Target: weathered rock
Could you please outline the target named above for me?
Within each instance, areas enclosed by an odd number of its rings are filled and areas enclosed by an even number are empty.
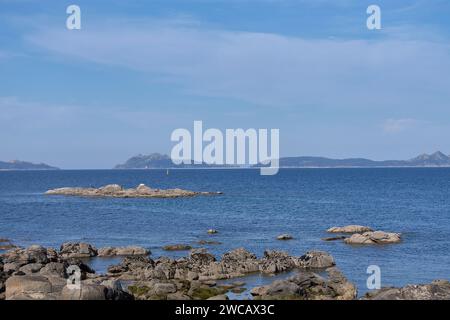
[[[158,295],[166,295],[171,293],[175,293],[177,290],[177,288],[175,284],[171,283],[156,283],[153,288],[155,294]]]
[[[44,276],[65,278],[66,276],[66,268],[64,264],[65,263],[55,262],[50,262],[40,269],[39,273]]]
[[[111,195],[122,192],[123,190],[122,186],[121,186],[117,184],[111,184],[99,188],[99,193],[107,195]]]
[[[401,235],[398,233],[391,233],[380,231],[376,231],[374,232],[366,232],[362,234],[354,234],[349,238],[345,239],[344,242],[348,244],[384,244],[397,243],[401,241]]]
[[[169,189],[165,190],[159,189],[153,189],[141,184],[136,188],[125,189],[121,186],[116,184],[109,185],[98,188],[87,188],[73,187],[75,188],[66,187],[49,190],[44,194],[51,195],[80,196],[89,197],[107,197],[130,198],[166,198],[189,197],[200,195],[210,195],[221,194],[221,192],[201,192],[179,189]]]
[[[25,274],[31,274],[39,272],[42,269],[43,265],[44,264],[36,263],[32,263],[25,265],[20,268],[19,271],[23,272]]]
[[[334,265],[334,260],[330,255],[324,252],[309,252],[305,255],[301,257],[295,257],[291,256],[286,252],[271,250],[266,251],[263,258],[259,259],[253,254],[243,248],[239,248],[224,254],[220,261],[216,261],[215,257],[204,249],[193,249],[188,257],[181,258],[177,260],[165,257],[158,258],[154,261],[150,259],[139,261],[134,261],[127,258],[119,265],[108,267],[108,274],[128,280],[148,280],[152,279],[163,280],[171,280],[175,279],[191,281],[197,280],[204,281],[223,279],[229,279],[243,276],[250,273],[257,272],[272,274],[291,270],[297,268],[327,268]]]
[[[370,292],[366,293],[363,299],[370,300],[450,300],[450,282],[446,280],[436,280],[429,284],[415,285],[408,285],[404,287],[400,288],[384,288]]]
[[[327,252],[319,251],[312,251],[308,252],[304,255],[300,257],[297,261],[298,266],[305,268],[328,268],[334,266],[335,264],[334,258],[329,254]]]
[[[294,238],[289,234],[282,234],[278,236],[277,235],[277,240],[290,240]]]
[[[47,249],[41,246],[33,245],[25,249],[17,248],[10,250],[3,254],[4,262],[9,263],[13,263],[23,265],[30,263],[39,263],[43,264],[47,263],[51,260],[48,255]]]
[[[68,243],[63,243],[60,248],[60,255],[63,259],[72,258],[87,258],[96,256],[98,252],[96,248],[90,244],[81,242],[66,242]]]
[[[23,276],[12,276],[7,279],[5,285],[6,287],[5,296],[7,300],[12,299],[35,299],[39,300],[43,299],[47,299],[52,292],[52,286],[49,280],[45,277],[38,275],[25,275]]]
[[[61,293],[61,299],[64,300],[106,300],[107,289],[104,285],[86,284],[82,283],[79,288],[73,288],[66,286],[63,289]]]
[[[124,258],[122,262],[118,265],[108,267],[108,274],[115,275],[126,275],[123,277],[135,280],[144,278],[148,270],[153,270],[155,266],[155,262],[151,259],[145,256],[130,256]]]
[[[189,258],[192,262],[196,264],[201,266],[204,265],[208,265],[212,262],[216,261],[215,257],[204,249],[192,249],[190,253]]]
[[[136,188],[136,192],[142,194],[148,194],[154,191],[152,190],[154,189],[152,189],[144,184],[138,184],[140,185]]]
[[[193,248],[189,245],[181,244],[177,244],[173,245],[167,245],[163,247],[163,250],[170,251],[183,251],[190,250]]]
[[[101,285],[105,287],[106,291],[105,296],[106,296],[106,300],[132,300],[134,299],[132,295],[131,295],[123,289],[122,284],[119,280],[111,279],[107,280],[101,281]]]
[[[323,300],[327,299],[346,300],[350,300],[356,298],[356,288],[343,277],[334,275],[327,279],[308,271],[301,271],[296,275],[284,280],[277,280],[268,286],[258,287],[251,290],[251,294],[257,299],[308,300]]]
[[[5,263],[3,267],[4,273],[9,275],[14,273],[18,271],[24,265],[26,265],[22,262],[23,263],[15,262],[11,262],[9,263]]]
[[[110,247],[100,248],[98,251],[98,256],[102,257],[113,256],[135,256],[146,255],[150,254],[150,251],[142,247],[136,246],[128,246],[126,247]]]
[[[338,227],[333,227],[328,229],[327,232],[332,233],[360,233],[373,231],[370,227],[358,225],[346,225],[348,226]]]
[[[273,274],[290,270],[296,267],[296,261],[286,252],[282,251],[270,250],[266,250],[264,253],[264,257],[260,260],[259,265],[259,271],[263,273]]]

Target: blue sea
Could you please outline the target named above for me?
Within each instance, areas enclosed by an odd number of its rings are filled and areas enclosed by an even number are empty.
[[[282,169],[276,176],[260,176],[259,170],[247,169],[171,170],[167,176],[166,170],[72,170],[50,171],[0,171],[0,238],[8,238],[18,245],[25,246],[36,244],[57,248],[65,241],[86,241],[98,247],[107,246],[140,245],[150,249],[154,257],[162,255],[186,255],[187,252],[167,253],[160,249],[164,245],[180,243],[195,245],[198,240],[216,240],[223,244],[205,246],[218,256],[234,248],[244,247],[261,257],[265,249],[280,249],[299,256],[310,250],[323,250],[331,253],[344,274],[357,285],[360,293],[366,292],[367,266],[378,265],[381,269],[382,286],[401,286],[411,283],[425,283],[437,279],[450,279],[450,168],[389,168],[359,169]],[[43,195],[47,189],[67,186],[96,187],[113,183],[134,187],[141,183],[156,188],[181,188],[199,191],[222,191],[224,195],[171,199],[125,199],[68,197]],[[324,232],[330,227],[348,224],[367,225],[380,230],[403,233],[403,241],[399,244],[376,246],[349,246],[340,241],[326,242],[320,239],[331,235]],[[276,235],[288,233],[295,237],[292,241],[276,241]],[[93,264],[101,269],[115,261],[97,259]],[[210,236],[205,232],[212,227],[220,232]],[[265,283],[274,279],[258,279]]]

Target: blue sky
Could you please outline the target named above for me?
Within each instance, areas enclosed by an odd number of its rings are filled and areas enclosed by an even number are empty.
[[[17,159],[47,163],[65,168],[109,168],[135,154],[155,152],[169,153],[171,148],[170,133],[177,128],[191,128],[194,120],[203,120],[205,128],[280,128],[281,156],[316,155],[335,157],[367,157],[375,159],[400,159],[414,157],[417,153],[438,151],[450,152],[450,0],[402,0],[396,1],[334,0],[232,0],[74,1],[0,0],[0,160]],[[65,28],[66,8],[71,4],[80,5],[82,13],[82,29],[70,31]],[[378,4],[382,11],[382,30],[368,30],[366,9],[369,4]]]

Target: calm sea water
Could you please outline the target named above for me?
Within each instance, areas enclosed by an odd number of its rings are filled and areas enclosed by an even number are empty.
[[[450,168],[386,168],[381,169],[283,169],[275,176],[260,176],[258,170],[171,170],[168,176],[165,170],[98,170],[0,172],[0,238],[8,238],[19,245],[39,244],[56,248],[65,241],[85,241],[98,246],[140,245],[150,249],[153,256],[168,254],[159,248],[167,244],[184,243],[194,244],[201,239],[221,241],[221,245],[206,246],[216,256],[241,245],[261,257],[265,249],[282,249],[299,256],[309,250],[326,250],[334,256],[340,268],[350,280],[357,284],[360,292],[364,292],[367,277],[366,270],[369,265],[378,265],[382,269],[382,286],[429,282],[434,279],[450,277]],[[116,182],[126,187],[134,187],[140,183],[159,188],[182,188],[201,191],[224,191],[223,195],[217,196],[171,199],[93,199],[74,197],[46,196],[42,193],[49,189],[66,186],[100,186]],[[325,242],[320,239],[329,235],[325,231],[328,227],[348,224],[360,224],[387,231],[403,233],[403,243],[380,246],[350,246],[340,242]],[[291,233],[296,239],[282,242],[274,239],[281,233]],[[210,227],[220,231],[217,235],[210,236],[205,233]]]

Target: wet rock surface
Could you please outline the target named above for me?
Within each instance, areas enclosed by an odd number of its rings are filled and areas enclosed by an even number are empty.
[[[129,198],[166,198],[189,197],[200,195],[214,195],[221,194],[221,192],[201,192],[179,189],[180,188],[172,189],[157,189],[151,188],[143,184],[141,184],[135,188],[130,188],[126,189],[119,185],[115,184],[112,184],[97,188],[66,187],[49,190],[44,194],[51,195],[80,196],[87,197],[106,197]]]

